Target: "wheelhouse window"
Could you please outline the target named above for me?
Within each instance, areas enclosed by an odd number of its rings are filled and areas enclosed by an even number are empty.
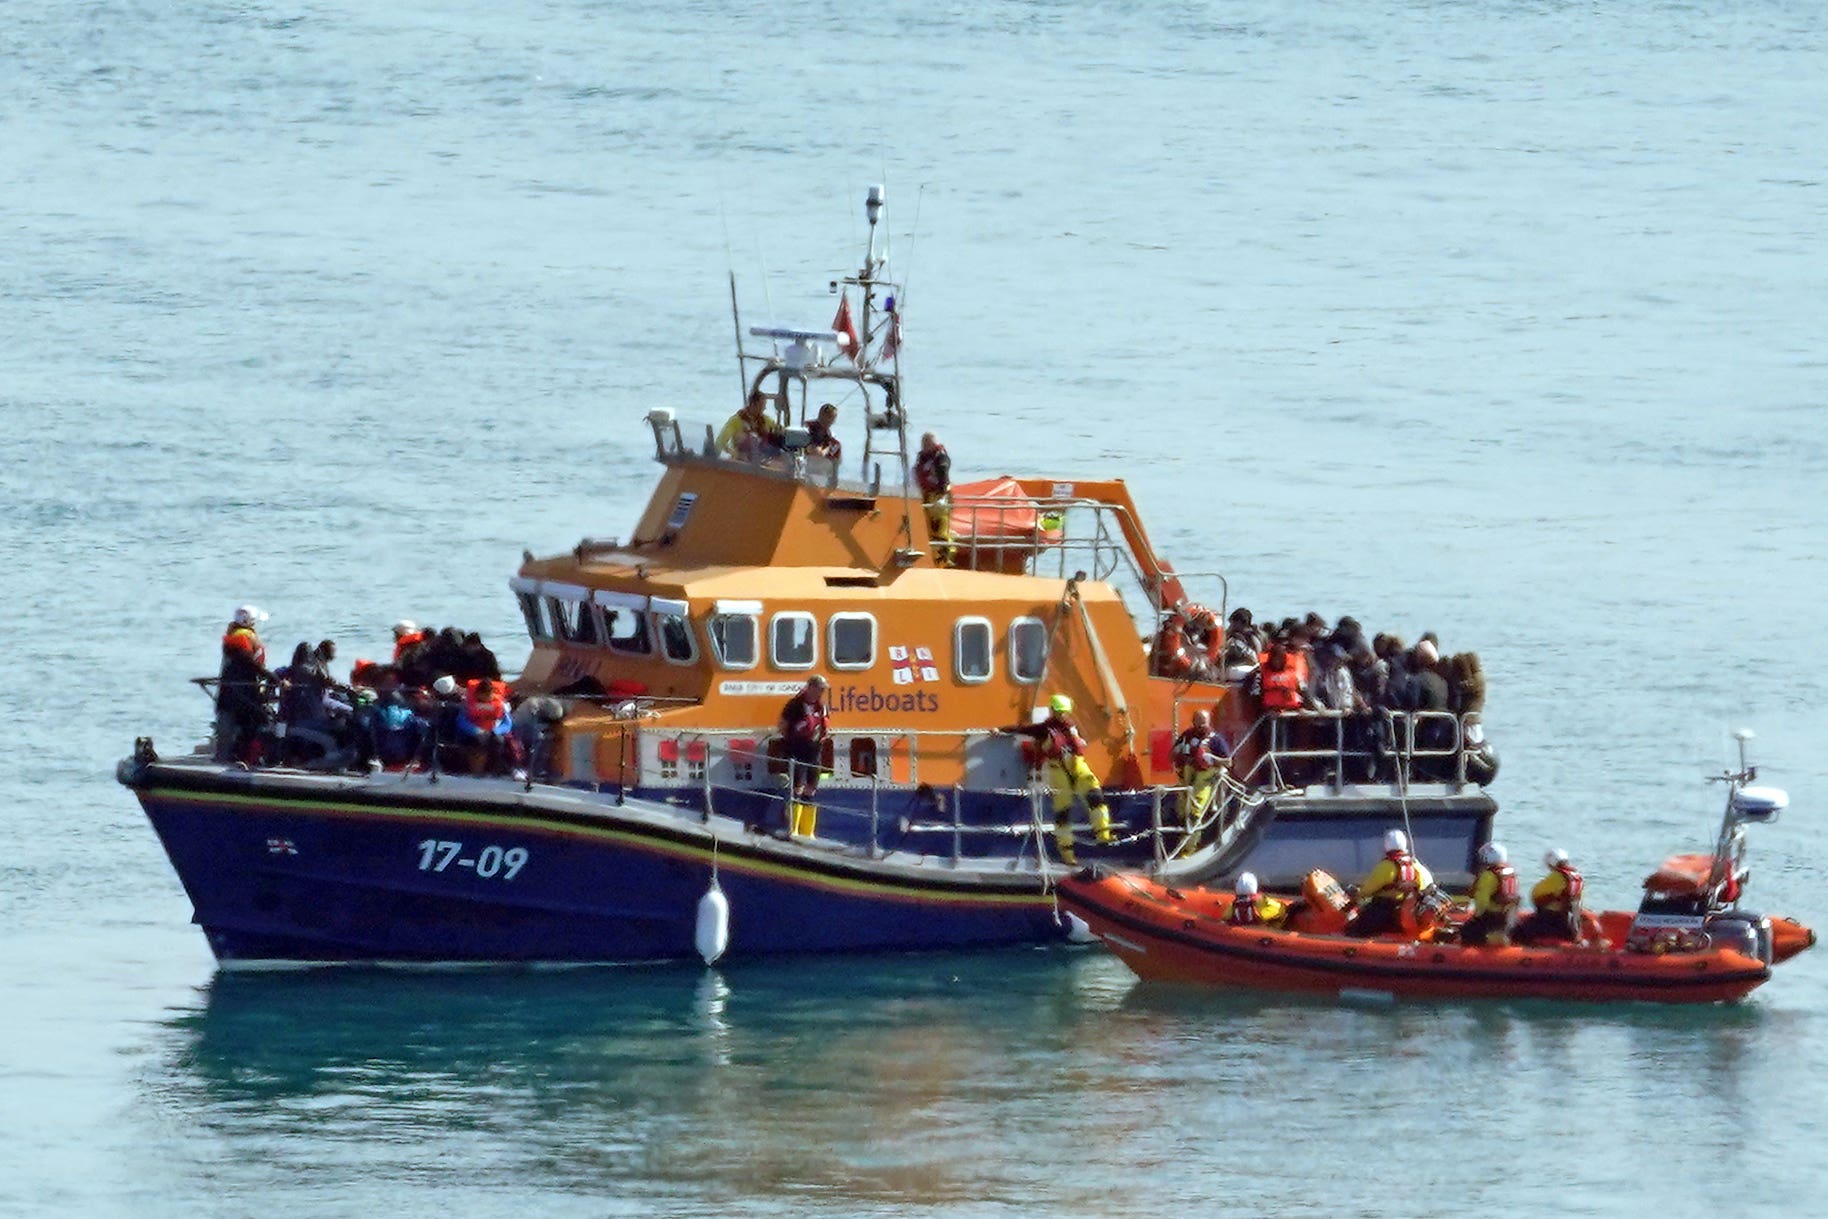
[[[874,664],[877,635],[877,625],[873,615],[865,613],[836,613],[828,622],[830,664],[833,669],[854,671],[868,669]]]
[[[758,617],[757,613],[722,611],[711,614],[707,624],[707,632],[712,653],[724,669],[751,669],[758,663]]]
[[[627,654],[647,655],[652,652],[652,634],[648,622],[649,597],[615,590],[598,590],[593,599],[602,620],[600,639],[613,650]]]
[[[687,602],[652,598],[653,623],[660,649],[668,661],[679,664],[688,664],[696,658],[695,640],[691,630]]]
[[[1026,617],[1014,620],[1009,631],[1010,673],[1014,681],[1025,684],[1034,684],[1040,682],[1045,673],[1047,657],[1047,637],[1045,625],[1038,619]]]
[[[955,675],[960,682],[968,684],[981,684],[989,681],[993,674],[994,643],[991,623],[985,618],[969,617],[960,619],[955,623],[953,645]]]
[[[601,626],[592,606],[586,602],[548,595],[545,601],[554,634],[559,638],[569,642],[587,645],[598,645],[602,639]]]
[[[546,620],[541,600],[536,591],[516,591],[516,597],[530,636],[535,641],[550,639],[552,635]]]
[[[810,613],[793,611],[776,614],[771,621],[770,634],[770,656],[773,666],[780,669],[809,669],[817,662],[817,636],[816,621]]]
[[[647,655],[653,650],[646,615],[639,610],[624,606],[614,607],[604,607],[602,611],[606,625],[608,646],[613,650],[630,654]]]

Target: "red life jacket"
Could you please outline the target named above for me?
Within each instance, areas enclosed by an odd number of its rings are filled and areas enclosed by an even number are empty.
[[[919,452],[914,467],[914,473],[917,484],[924,498],[930,498],[944,493],[950,489],[947,483],[943,482],[938,468],[938,459],[947,454],[944,445],[936,445],[933,450]]]
[[[231,626],[221,639],[224,652],[237,651],[245,653],[255,664],[264,668],[266,663],[266,653],[255,631],[249,626]]]
[[[1261,699],[1263,710],[1296,710],[1301,706],[1300,689],[1300,680],[1291,656],[1285,668],[1278,670],[1263,669],[1261,673],[1262,691]]]
[[[1203,770],[1212,768],[1217,762],[1209,747],[1210,734],[1191,727],[1182,732],[1173,746],[1171,755],[1174,765],[1181,769]]]
[[[422,642],[427,634],[423,631],[417,631],[404,634],[396,638],[393,656],[394,663],[398,664],[402,659],[406,651]]]
[[[823,702],[806,703],[804,699],[799,699],[804,708],[800,716],[791,726],[792,733],[800,740],[814,742],[823,741],[828,734],[828,712]]]
[[[1063,760],[1070,756],[1080,756],[1083,751],[1083,744],[1072,722],[1055,716],[1043,721],[1048,733],[1042,743],[1043,756],[1051,760]]]
[[[1414,858],[1406,851],[1389,851],[1384,857],[1396,867],[1396,876],[1377,891],[1365,895],[1368,899],[1391,900],[1399,901],[1416,894],[1418,887],[1418,879]],[[1394,892],[1394,896],[1385,896]]]
[[[1517,905],[1520,899],[1518,883],[1514,869],[1507,864],[1488,865],[1486,870],[1496,876],[1496,882],[1491,899],[1494,908],[1508,908]]]
[[[1567,912],[1576,909],[1580,906],[1584,887],[1584,881],[1580,873],[1570,864],[1556,864],[1553,870],[1563,875],[1565,886],[1562,892],[1546,899],[1545,904],[1539,908],[1558,913]]]
[[[1262,922],[1257,904],[1257,899],[1253,896],[1248,897],[1240,895],[1235,898],[1230,913],[1230,921],[1237,925],[1257,925]]]
[[[473,679],[466,683],[464,714],[471,724],[485,732],[491,732],[508,711],[504,684],[485,679]]]

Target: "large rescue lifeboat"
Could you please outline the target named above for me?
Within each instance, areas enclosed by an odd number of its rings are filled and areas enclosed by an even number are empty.
[[[1743,766],[1739,772],[1721,776],[1731,785],[1722,828],[1712,855],[1673,856],[1648,878],[1639,911],[1586,912],[1580,942],[1475,946],[1456,942],[1456,913],[1443,905],[1438,923],[1425,915],[1401,934],[1357,939],[1342,933],[1347,914],[1341,890],[1323,871],[1311,875],[1285,926],[1253,925],[1232,918],[1233,894],[1092,868],[1059,883],[1060,901],[1144,980],[1361,997],[1708,1003],[1740,1000],[1770,977],[1770,968],[1815,944],[1815,933],[1792,919],[1768,917],[1739,907],[1747,878],[1742,826],[1774,820],[1788,800],[1780,790],[1748,786],[1755,773]]]
[[[541,698],[540,748],[520,777],[382,770],[358,775],[214,758],[212,746],[165,758],[145,739],[119,769],[163,841],[213,950],[224,964],[288,961],[620,961],[804,951],[944,949],[1043,942],[1068,935],[1052,893],[1075,843],[1056,837],[1053,809],[1024,740],[995,729],[1037,719],[1056,695],[1072,700],[1088,766],[1107,794],[1111,830],[1075,815],[1079,855],[1155,867],[1172,882],[1253,869],[1269,883],[1296,884],[1309,867],[1360,868],[1399,809],[1413,827],[1418,852],[1447,883],[1468,883],[1475,851],[1491,835],[1490,756],[1458,716],[1439,712],[1384,715],[1374,733],[1355,733],[1340,714],[1266,708],[1218,664],[1228,592],[1221,576],[1177,573],[1156,552],[1123,481],[1014,475],[952,487],[949,503],[927,504],[901,376],[901,292],[876,252],[881,189],[869,200],[870,240],[862,270],[831,285],[842,301],[831,329],[755,328],[737,342],[745,394],[766,406],[780,448],[758,458],[718,444],[719,411],[689,422],[661,409],[645,416],[660,481],[632,533],[526,561],[511,581],[533,648],[512,690]],[[791,812],[775,723],[811,674],[830,679],[817,815]],[[1171,747],[1196,710],[1207,711],[1235,745],[1217,796],[1190,824],[1183,822]],[[811,443],[822,399],[854,426],[840,463]]]

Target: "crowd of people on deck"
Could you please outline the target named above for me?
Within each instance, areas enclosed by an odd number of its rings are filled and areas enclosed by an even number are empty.
[[[1476,652],[1443,654],[1437,634],[1426,631],[1413,646],[1390,632],[1368,636],[1354,617],[1344,616],[1331,625],[1317,612],[1271,625],[1257,623],[1247,608],[1234,608],[1222,629],[1211,611],[1186,605],[1166,614],[1151,651],[1152,671],[1160,675],[1227,682],[1247,690],[1266,714],[1332,713],[1345,717],[1345,752],[1363,759],[1361,774],[1337,776],[1340,781],[1389,777],[1389,762],[1399,747],[1390,723],[1397,714],[1438,713],[1417,718],[1413,746],[1418,754],[1436,754],[1435,762],[1418,761],[1418,770],[1439,769],[1447,777],[1438,756],[1454,746],[1455,728],[1448,715],[1461,722],[1470,780],[1487,783],[1496,771],[1496,757],[1485,743],[1481,721],[1486,695],[1485,675]],[[1309,724],[1279,736],[1280,748],[1297,750],[1329,747],[1334,741],[1326,726]]]
[[[1407,834],[1394,828],[1385,834],[1385,853],[1354,889],[1345,891],[1351,902],[1343,934],[1361,938],[1390,934],[1412,936],[1425,931],[1436,933],[1450,927],[1460,944],[1490,947],[1577,943],[1589,938],[1583,908],[1584,880],[1565,849],[1555,848],[1544,854],[1545,875],[1530,889],[1531,912],[1523,914],[1521,888],[1504,846],[1490,841],[1479,850],[1479,867],[1468,902],[1469,916],[1457,924],[1434,922],[1427,905],[1439,895],[1429,870],[1412,854]],[[1237,877],[1229,919],[1234,925],[1283,927],[1300,902],[1285,902],[1261,893],[1256,875],[1246,872]]]
[[[216,687],[217,711],[216,759],[223,762],[365,772],[378,768],[434,769],[457,773],[525,776],[528,767],[545,770],[555,705],[551,699],[518,700],[504,681],[498,661],[476,632],[421,627],[406,619],[393,624],[393,652],[387,661],[356,660],[346,681],[331,671],[338,654],[334,640],[297,643],[287,664],[270,668],[257,626],[269,616],[252,605],[237,608],[222,641],[222,663]]]

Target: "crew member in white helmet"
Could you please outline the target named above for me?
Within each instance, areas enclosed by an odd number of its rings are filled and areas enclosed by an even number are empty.
[[[1229,913],[1229,920],[1233,925],[1279,927],[1288,914],[1287,906],[1275,898],[1260,894],[1258,880],[1254,873],[1244,872],[1236,880],[1234,900]]]
[[[1366,937],[1404,929],[1403,913],[1406,906],[1412,910],[1416,897],[1433,884],[1432,874],[1411,854],[1408,836],[1402,830],[1390,829],[1384,837],[1385,854],[1359,885],[1355,917],[1345,930],[1348,935]]]
[[[1520,895],[1516,873],[1509,864],[1505,848],[1497,842],[1489,842],[1480,848],[1478,855],[1481,868],[1474,882],[1471,896],[1473,915],[1460,929],[1461,942],[1468,945],[1501,947],[1507,945],[1509,929],[1519,905]]]

